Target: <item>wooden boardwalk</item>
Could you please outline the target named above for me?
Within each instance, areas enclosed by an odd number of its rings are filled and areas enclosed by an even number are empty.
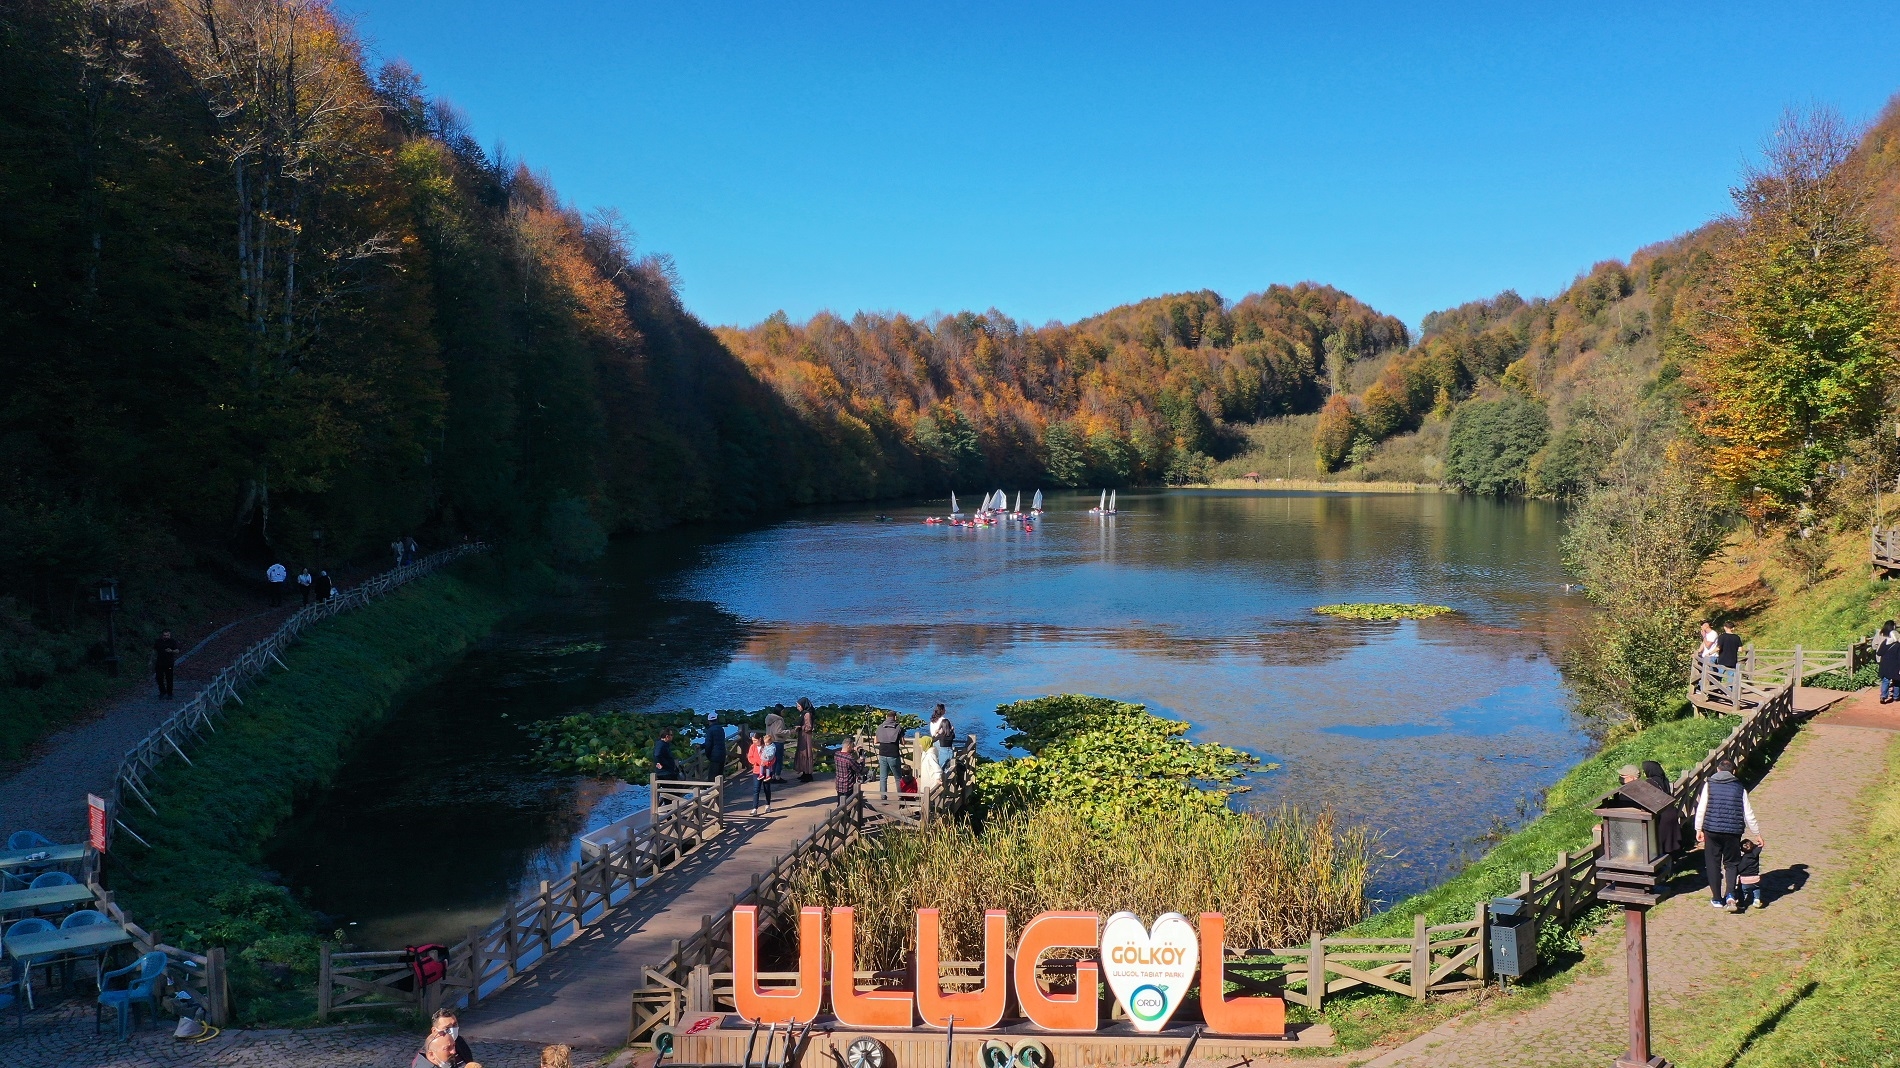
[[[775,790],[773,813],[750,818],[751,786],[749,780],[727,788],[727,816],[718,835],[650,888],[495,995],[481,1001],[461,1023],[471,1041],[565,1043],[593,1048],[613,1048],[627,1043],[633,992],[644,985],[643,968],[661,964],[676,945],[699,931],[702,916],[720,917],[729,910],[733,896],[742,893],[832,810],[836,795],[831,779],[825,777],[803,785],[791,781]]]

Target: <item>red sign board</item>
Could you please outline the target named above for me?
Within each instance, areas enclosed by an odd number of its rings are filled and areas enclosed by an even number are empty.
[[[90,847],[103,854],[107,847],[107,806],[104,799],[96,795],[87,794]]]

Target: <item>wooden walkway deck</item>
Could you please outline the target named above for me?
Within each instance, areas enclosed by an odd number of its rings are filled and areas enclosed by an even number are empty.
[[[662,876],[663,883],[620,908],[607,921],[590,930],[500,992],[480,1002],[461,1022],[465,1034],[478,1045],[485,1040],[567,1044],[608,1049],[627,1043],[633,992],[644,984],[642,968],[660,964],[673,950],[675,942],[699,932],[701,916],[719,917],[729,910],[733,895],[742,893],[834,808],[836,794],[832,781],[826,777],[804,785],[791,781],[775,790],[775,804],[769,816],[750,817],[750,781],[727,788],[727,816],[720,834],[678,867]]]

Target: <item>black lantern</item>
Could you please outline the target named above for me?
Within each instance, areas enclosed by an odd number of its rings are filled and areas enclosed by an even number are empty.
[[[119,659],[116,652],[116,626],[115,615],[120,603],[120,596],[117,578],[104,578],[97,583],[97,602],[107,615],[107,653],[105,661],[108,672],[116,677],[119,672]]]
[[[1647,981],[1646,912],[1661,899],[1656,891],[1671,860],[1658,849],[1656,817],[1675,803],[1672,795],[1639,778],[1623,785],[1603,800],[1603,806],[1594,811],[1602,820],[1601,852],[1593,870],[1598,884],[1597,898],[1624,905],[1629,1030],[1628,1051],[1614,1062],[1614,1068],[1670,1068],[1669,1062],[1651,1053]]]

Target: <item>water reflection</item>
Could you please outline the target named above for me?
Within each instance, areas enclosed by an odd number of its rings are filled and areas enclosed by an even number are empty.
[[[1436,496],[1173,493],[1124,493],[1117,517],[1088,517],[1092,496],[1055,497],[1038,530],[926,527],[919,507],[878,523],[867,510],[812,512],[760,530],[678,531],[621,542],[581,589],[510,625],[446,680],[419,693],[352,761],[338,789],[300,815],[277,860],[318,906],[358,920],[386,944],[456,933],[450,925],[571,864],[574,836],[643,804],[643,790],[545,774],[526,757],[521,723],[598,707],[752,708],[801,696],[921,711],[942,700],[1000,756],[996,705],[1052,692],[1087,692],[1138,702],[1194,724],[1193,736],[1241,747],[1283,766],[1251,780],[1243,804],[1325,806],[1384,830],[1392,859],[1376,882],[1387,898],[1434,880],[1500,820],[1512,820],[1583,751],[1556,668],[1581,606],[1560,590],[1556,508]],[[1336,601],[1416,601],[1453,605],[1458,614],[1422,622],[1367,624],[1315,616],[1312,607]],[[441,863],[408,863],[422,841],[448,853]]]

